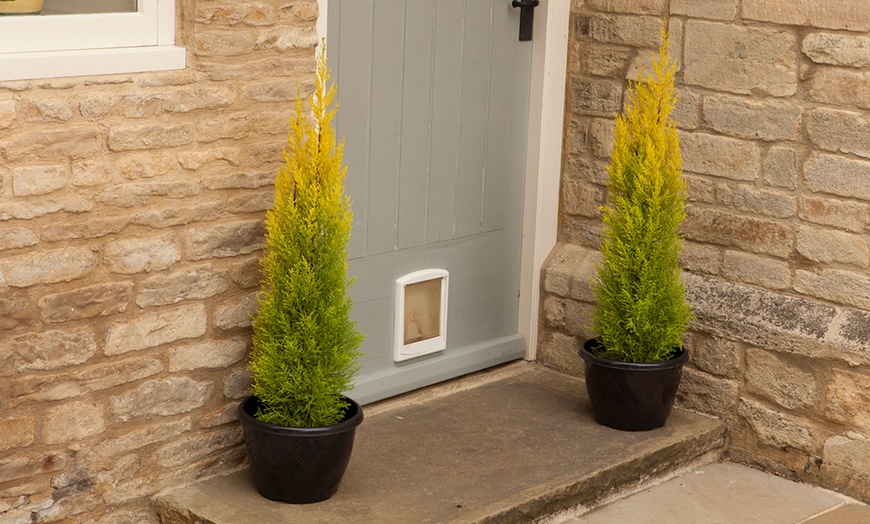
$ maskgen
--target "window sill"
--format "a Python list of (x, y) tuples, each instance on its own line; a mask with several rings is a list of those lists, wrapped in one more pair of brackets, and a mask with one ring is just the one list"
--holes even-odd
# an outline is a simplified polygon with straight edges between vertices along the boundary
[(0, 81), (21, 80), (78, 76), (86, 76), (184, 69), (186, 65), (186, 50), (181, 47), (169, 45), (155, 46), (85, 50), (37, 52), (19, 53), (0, 53)]

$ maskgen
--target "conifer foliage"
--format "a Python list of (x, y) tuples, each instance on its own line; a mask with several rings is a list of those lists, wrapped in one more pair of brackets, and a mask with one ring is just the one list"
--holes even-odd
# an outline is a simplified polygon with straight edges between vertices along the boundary
[(602, 252), (603, 262), (597, 266), (598, 278), (592, 283), (596, 299), (593, 327), (604, 350), (599, 356), (624, 362), (661, 362), (672, 357), (692, 317), (685, 295), (679, 262), (682, 238), (677, 229), (685, 217), (686, 185), (681, 177), (682, 163), (676, 128), (669, 118), (677, 99), (674, 89), (675, 67), (668, 53), (668, 33), (663, 29), (661, 49), (653, 64), (653, 73), (645, 75), (642, 81), (630, 84), (624, 114), (617, 115), (614, 145), (608, 168), (609, 203), (603, 208)]
[(255, 417), (267, 423), (291, 427), (319, 427), (332, 425), (342, 420), (347, 404), (342, 394), (351, 387), (362, 337), (348, 316), (353, 305), (347, 292), (351, 283), (347, 276), (347, 246), (351, 231), (352, 217), (349, 198), (343, 194), (346, 167), (342, 166), (343, 145), (337, 142), (333, 121), (337, 111), (335, 83), (331, 83), (324, 50), (317, 57), (314, 95), (310, 96), (311, 119), (304, 109), (301, 91), (297, 97), (295, 117), (291, 118), (287, 149), (283, 152), (284, 162), (276, 177), (274, 206), (266, 215), (266, 251), (261, 263), (263, 291), (259, 294), (259, 309), (253, 324), (254, 340), (250, 364), (253, 377), (253, 392), (263, 405)]

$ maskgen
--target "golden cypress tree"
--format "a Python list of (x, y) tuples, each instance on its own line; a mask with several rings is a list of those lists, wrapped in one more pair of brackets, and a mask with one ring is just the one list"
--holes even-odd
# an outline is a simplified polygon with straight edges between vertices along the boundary
[(682, 165), (676, 126), (669, 118), (677, 99), (674, 89), (675, 67), (668, 53), (668, 33), (663, 29), (661, 49), (653, 64), (653, 74), (646, 74), (641, 82), (630, 83), (624, 113), (617, 115), (614, 145), (608, 168), (608, 203), (603, 209), (602, 252), (603, 262), (597, 266), (598, 278), (592, 283), (596, 299), (593, 327), (605, 352), (598, 354), (606, 358), (629, 362), (658, 362), (671, 358), (692, 318), (686, 299), (679, 261), (682, 239), (677, 229), (685, 217), (686, 185), (681, 177)]
[(323, 49), (317, 58), (314, 94), (310, 97), (311, 119), (306, 113), (300, 91), (297, 97), (295, 117), (291, 118), (287, 149), (283, 152), (284, 164), (276, 175), (274, 207), (266, 215), (266, 251), (261, 263), (263, 276), (258, 312), (253, 324), (254, 338), (250, 367), (253, 377), (253, 392), (263, 405), (256, 416), (261, 421), (289, 427), (318, 427), (332, 425), (342, 420), (346, 406), (342, 393), (351, 388), (362, 337), (349, 317), (352, 303), (347, 291), (352, 282), (347, 279), (347, 246), (351, 231), (352, 217), (349, 198), (344, 195), (345, 168), (342, 164), (343, 147), (337, 140), (333, 122), (337, 109), (335, 84), (329, 82), (330, 74)]

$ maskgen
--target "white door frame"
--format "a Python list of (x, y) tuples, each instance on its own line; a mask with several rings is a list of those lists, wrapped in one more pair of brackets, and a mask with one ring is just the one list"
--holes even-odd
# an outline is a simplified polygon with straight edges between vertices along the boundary
[[(526, 360), (534, 360), (536, 356), (540, 301), (540, 277), (543, 264), (556, 243), (561, 165), (570, 6), (570, 0), (542, 0), (535, 12), (529, 115), (524, 196), (523, 237), (521, 259), (518, 331), (526, 341)], [(319, 39), (326, 36), (328, 0), (318, 0), (319, 12), (317, 31)]]

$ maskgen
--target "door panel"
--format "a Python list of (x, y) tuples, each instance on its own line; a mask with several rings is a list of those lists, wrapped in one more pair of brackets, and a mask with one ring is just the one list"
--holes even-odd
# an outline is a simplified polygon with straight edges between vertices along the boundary
[[(355, 301), (354, 318), (367, 337), (354, 397), (364, 403), (524, 356), (524, 344), (517, 332), (517, 321), (525, 144), (531, 46), (517, 41), (519, 12), (506, 0), (329, 0), (328, 32), (330, 63), (339, 86), (338, 133), (345, 138), (345, 161), (348, 165), (347, 187), (355, 216), (350, 248), (350, 274), (358, 276), (351, 293)], [(400, 363), (393, 363), (394, 280), (404, 275), (424, 268), (443, 268), (450, 272), (446, 350)]]

